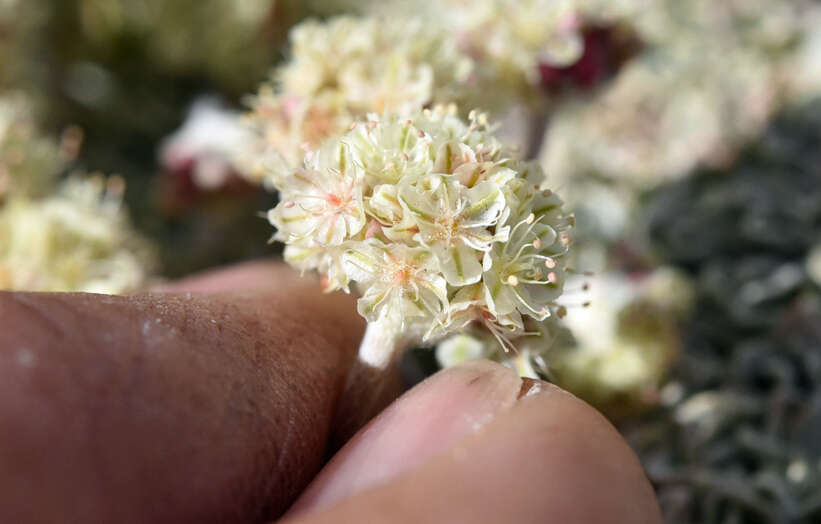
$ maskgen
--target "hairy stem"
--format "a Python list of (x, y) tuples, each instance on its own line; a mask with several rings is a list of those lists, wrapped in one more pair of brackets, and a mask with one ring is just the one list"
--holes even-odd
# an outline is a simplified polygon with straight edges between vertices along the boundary
[(368, 323), (365, 334), (360, 345), (359, 354), (360, 361), (374, 368), (381, 369), (386, 369), (392, 361), (400, 357), (403, 352), (412, 344), (412, 338), (403, 332), (399, 323), (385, 319)]

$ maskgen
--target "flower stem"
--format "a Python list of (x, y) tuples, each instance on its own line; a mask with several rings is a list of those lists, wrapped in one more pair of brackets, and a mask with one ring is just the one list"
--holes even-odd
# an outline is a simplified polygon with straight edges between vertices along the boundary
[(541, 108), (533, 111), (528, 123), (528, 141), (525, 159), (530, 160), (537, 159), (542, 149), (549, 120), (549, 114), (546, 109)]
[(377, 321), (368, 323), (364, 336), (360, 345), (359, 354), (360, 361), (374, 368), (381, 369), (386, 369), (393, 359), (398, 359), (401, 355), (412, 343), (412, 338), (404, 333), (399, 323), (388, 319), (382, 319)]
[(334, 434), (331, 439), (331, 445), (334, 450), (345, 443), (352, 435), (402, 393), (404, 387), (399, 368), (399, 362), (404, 351), (413, 345), (416, 339), (401, 330), (401, 323), (390, 322), (383, 320), (368, 323), (360, 348), (358, 361), (353, 364), (333, 422)]

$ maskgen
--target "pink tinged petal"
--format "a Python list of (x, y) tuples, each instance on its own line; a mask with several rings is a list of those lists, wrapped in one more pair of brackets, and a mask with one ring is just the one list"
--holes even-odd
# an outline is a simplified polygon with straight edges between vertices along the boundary
[(495, 183), (489, 181), (485, 181), (474, 187), (467, 190), (469, 205), (462, 213), (463, 223), (470, 226), (488, 226), (496, 224), (506, 204), (503, 193)]
[(537, 304), (542, 308), (544, 308), (561, 295), (563, 286), (560, 280), (558, 283), (554, 284), (550, 283), (546, 284), (528, 284), (525, 289), (527, 294), (533, 302), (532, 303)]
[(473, 228), (469, 230), (461, 231), (461, 239), (465, 244), (478, 251), (486, 252), (491, 250), (493, 242), (497, 241), (495, 236), (486, 229), (482, 228)]
[(319, 225), (316, 215), (304, 209), (298, 205), (289, 205), (289, 202), (282, 202), (270, 212), (268, 217), (270, 222), (280, 231), (290, 237), (303, 238), (312, 235)]
[(546, 307), (547, 303), (539, 302), (533, 298), (528, 289), (531, 286), (518, 286), (509, 286), (518, 303), (517, 308), (522, 314), (530, 316), (540, 321), (546, 319), (550, 314), (549, 309)]
[(431, 202), (435, 199), (423, 194), (416, 187), (408, 186), (404, 186), (400, 192), (400, 199), (410, 213), (418, 217), (426, 222), (434, 222), (439, 212), (438, 206), (436, 206)]
[(544, 247), (548, 247), (552, 245), (557, 241), (558, 235), (554, 228), (550, 226), (544, 226), (536, 229), (536, 236)]
[(287, 262), (299, 269), (304, 270), (316, 268), (320, 264), (321, 255), (324, 250), (315, 246), (295, 244), (285, 246), (284, 257)]
[(390, 305), (392, 301), (392, 294), (391, 289), (385, 286), (373, 285), (366, 290), (364, 294), (357, 302), (357, 308), (360, 315), (370, 322), (378, 321), (385, 313), (390, 314), (390, 312), (385, 312), (385, 307)]
[(509, 286), (499, 278), (495, 272), (489, 272), (484, 274), (483, 279), (485, 286), (485, 298), (489, 311), (498, 318), (516, 311), (517, 303), (515, 296), (512, 293)]
[(351, 249), (345, 252), (342, 257), (342, 264), (344, 272), (348, 275), (351, 280), (361, 283), (367, 283), (377, 279), (381, 276), (383, 264), (380, 251), (369, 246), (364, 249)]
[(445, 279), (438, 275), (432, 273), (421, 279), (418, 284), (420, 295), (425, 295), (427, 300), (432, 300), (434, 299), (440, 303), (440, 310), (445, 308), (447, 304), (447, 284)]
[(449, 247), (441, 246), (435, 246), (432, 248), (438, 259), (443, 273), (448, 283), (454, 286), (463, 286), (472, 284), (481, 280), (482, 276), (482, 265), (479, 261), (477, 252), (461, 242), (458, 242)]
[(345, 240), (347, 233), (347, 227), (345, 217), (339, 213), (334, 213), (321, 220), (315, 234), (315, 241), (319, 244), (325, 246), (334, 246), (339, 245)]
[(397, 193), (396, 186), (390, 185), (382, 185), (376, 187), (370, 200), (369, 205), (375, 216), (386, 222), (396, 223), (400, 220), (403, 214), (403, 210), (398, 198)]

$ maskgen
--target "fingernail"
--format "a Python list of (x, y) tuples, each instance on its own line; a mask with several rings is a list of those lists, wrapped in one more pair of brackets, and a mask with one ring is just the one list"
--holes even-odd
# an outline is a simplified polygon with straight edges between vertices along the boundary
[(530, 378), (521, 378), (522, 381), (517, 400), (537, 395), (547, 390), (548, 385), (543, 381)]
[(510, 369), (488, 361), (477, 361), (439, 372), (401, 397), (358, 433), (334, 456), (290, 510), (289, 515), (326, 508), (342, 498), (383, 482), (424, 463), (431, 457), (443, 451), (462, 438), (478, 431), (500, 413), (515, 404), (517, 400), (541, 388), (538, 381), (530, 381), (526, 384)]

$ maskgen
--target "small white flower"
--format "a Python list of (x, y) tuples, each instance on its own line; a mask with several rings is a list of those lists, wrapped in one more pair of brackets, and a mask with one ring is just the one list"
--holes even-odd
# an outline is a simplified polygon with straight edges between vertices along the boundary
[(269, 213), (269, 219), (279, 230), (277, 239), (288, 241), (309, 239), (321, 246), (336, 246), (359, 232), (365, 226), (365, 216), (362, 198), (362, 181), (348, 155), (348, 148), (342, 143), (323, 150), (305, 163), (305, 167), (297, 170), (284, 180), (280, 188), (282, 202)]
[(0, 289), (35, 291), (77, 291), (112, 294), (135, 291), (146, 282), (153, 256), (151, 249), (131, 228), (121, 205), (122, 180), (113, 177), (106, 184), (100, 176), (86, 179), (72, 178), (63, 183), (54, 194), (41, 199), (15, 198), (0, 207)]
[(454, 286), (465, 286), (479, 281), (482, 273), (480, 254), (490, 250), (494, 242), (502, 242), (506, 240), (507, 229), (501, 227), (496, 233), (489, 229), (496, 225), (506, 205), (503, 193), (493, 182), (487, 181), (471, 188), (449, 182), (443, 175), (432, 175), (416, 184), (403, 186), (400, 192), (400, 201), (415, 219), (419, 231), (418, 238), (420, 244), (431, 250), (437, 258), (448, 283)]
[(563, 215), (561, 200), (554, 194), (532, 192), (524, 201), (510, 220), (511, 228), (509, 241), (495, 247), (487, 256), (491, 259), (483, 276), (488, 309), (498, 318), (507, 318), (518, 313), (542, 320), (551, 315), (551, 307), (555, 300), (561, 295), (565, 278), (563, 257), (569, 244), (569, 239), (565, 232), (571, 225)]
[[(373, 112), (389, 112), (408, 116), (435, 102), (458, 102), (465, 99), (472, 90), (471, 82), (472, 62), (467, 55), (459, 52), (450, 33), (413, 17), (389, 18), (339, 16), (324, 22), (309, 20), (295, 27), (291, 34), (291, 59), (273, 73), (272, 83), (264, 85), (250, 103), (252, 111), (246, 119), (257, 138), (248, 145), (244, 170), (248, 177), (258, 181), (276, 174), (273, 165), (282, 158), (290, 166), (297, 165), (306, 148), (315, 149), (344, 132), (351, 124)], [(414, 162), (413, 141), (406, 150), (393, 150), (395, 157), (383, 159), (398, 170), (406, 154)], [(389, 168), (381, 176), (389, 178), (396, 173)], [(348, 137), (367, 141), (367, 135)], [(269, 180), (275, 187), (279, 181)]]
[(364, 290), (363, 296), (359, 299), (358, 308), (361, 315), (370, 321), (376, 321), (389, 317), (401, 323), (418, 318), (433, 319), (440, 317), (447, 304), (447, 294), (446, 283), (439, 270), (438, 265), (428, 250), (421, 248), (412, 248), (402, 245), (387, 246), (375, 241), (368, 241), (362, 245), (349, 248), (343, 256), (343, 267), (351, 279), (357, 281)]

